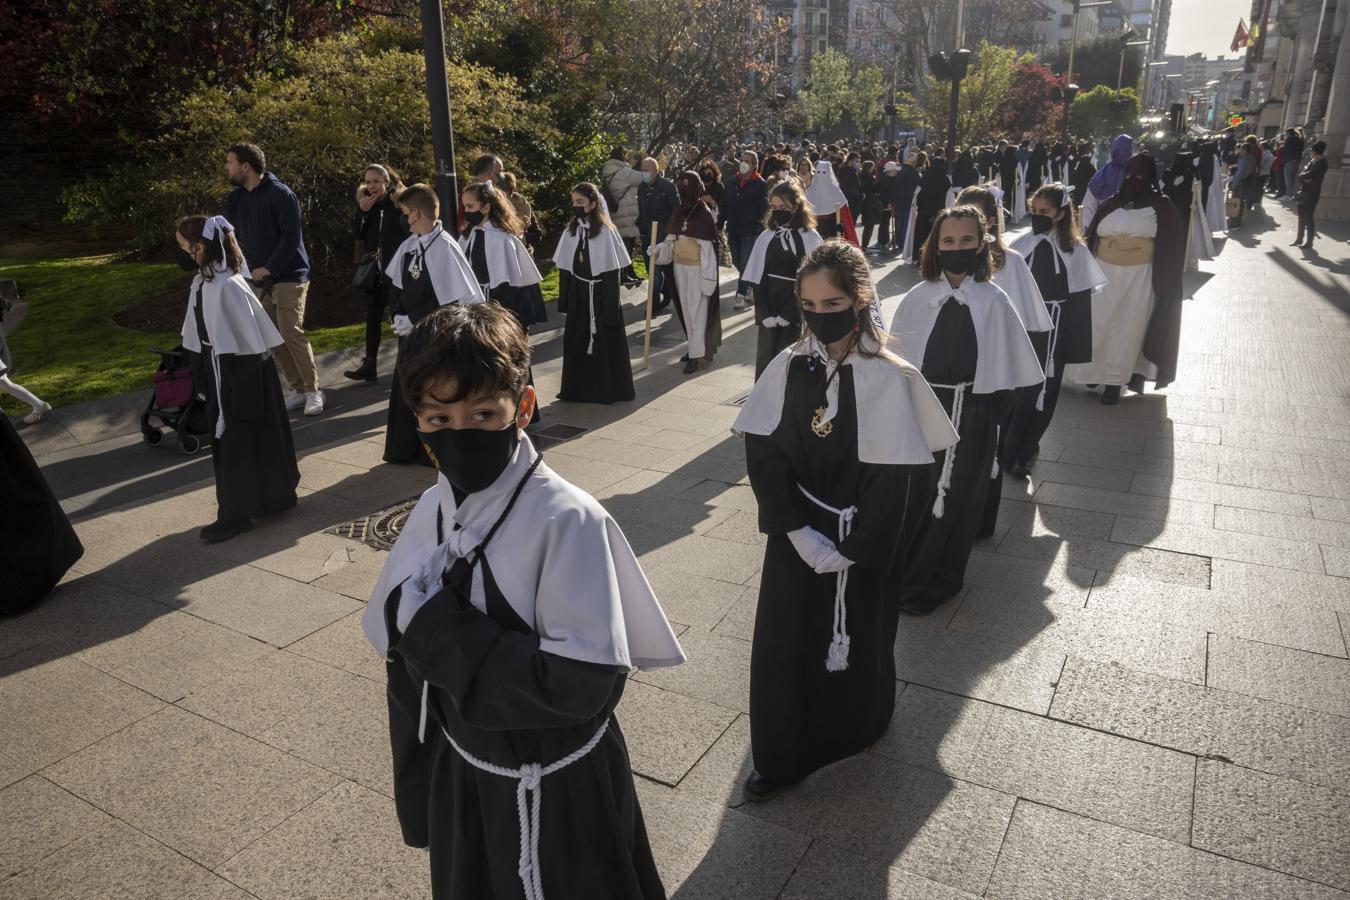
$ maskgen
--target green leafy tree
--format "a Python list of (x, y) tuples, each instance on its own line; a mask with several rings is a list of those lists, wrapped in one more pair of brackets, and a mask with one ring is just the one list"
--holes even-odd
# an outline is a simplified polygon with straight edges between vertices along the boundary
[[(402, 172), (408, 182), (431, 179), (433, 163), (423, 55), (400, 50), (367, 52), (354, 36), (322, 40), (297, 52), (292, 69), (256, 79), (248, 90), (205, 85), (184, 98), (164, 120), (162, 136), (146, 144), (141, 155), (114, 170), (110, 178), (86, 182), (67, 192), (68, 220), (111, 225), (133, 224), (140, 247), (160, 246), (170, 238), (173, 220), (186, 213), (220, 211), (229, 186), (222, 177), (223, 148), (232, 141), (248, 140), (263, 146), (271, 168), (294, 189), (301, 202), (307, 243), (322, 266), (350, 256), (354, 192), (363, 167), (370, 161), (386, 162)], [(502, 155), (510, 168), (526, 153), (557, 145), (558, 137), (541, 108), (525, 100), (515, 80), (478, 66), (452, 62), (448, 66), (449, 92), (454, 99), (457, 147), (462, 179), (474, 154), (489, 149)]]
[[(974, 139), (989, 137), (1010, 94), (1018, 65), (1031, 59), (1030, 54), (1019, 54), (1015, 49), (997, 46), (984, 42), (974, 53), (970, 69), (961, 83), (956, 130), (958, 144)], [(950, 117), (951, 81), (941, 81), (930, 75), (925, 78), (915, 93), (900, 95), (898, 104), (905, 117), (938, 134), (946, 134)]]
[(861, 131), (868, 132), (882, 122), (884, 111), (883, 101), (887, 87), (884, 72), (880, 65), (870, 64), (855, 69), (851, 81), (851, 92), (849, 114), (855, 126)]
[(849, 112), (853, 102), (848, 59), (842, 52), (832, 48), (812, 57), (805, 86), (800, 92), (801, 104), (812, 124), (822, 130), (828, 130), (840, 122)]
[(1128, 88), (1118, 92), (1104, 85), (1100, 85), (1077, 95), (1070, 110), (1070, 128), (1073, 134), (1103, 136), (1136, 132), (1140, 114), (1140, 99), (1133, 89)]

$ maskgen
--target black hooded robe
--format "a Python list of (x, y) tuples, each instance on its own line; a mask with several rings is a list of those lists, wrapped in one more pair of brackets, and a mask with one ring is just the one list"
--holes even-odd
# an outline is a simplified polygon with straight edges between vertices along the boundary
[[(218, 395), (210, 352), (189, 353), (195, 391), (205, 396), (205, 413), (213, 434), (223, 405), (225, 428), (223, 435), (213, 439), (211, 449), (220, 522), (264, 517), (296, 506), (299, 475), (290, 422), (275, 365), (271, 354), (217, 354), (221, 383)], [(204, 349), (211, 342), (201, 307), (202, 298), (200, 286), (192, 303), (198, 335)]]
[[(384, 607), (391, 640), (386, 664), (396, 807), (406, 844), (430, 849), (432, 896), (438, 900), (519, 900), (523, 897), (516, 779), (486, 772), (466, 761), (447, 741), (447, 732), (464, 751), (495, 765), (516, 770), (525, 763), (551, 764), (584, 747), (607, 718), (610, 724), (597, 745), (580, 760), (543, 777), (539, 857), (545, 897), (585, 897), (597, 900), (664, 900), (666, 895), (650, 849), (623, 735), (613, 715), (629, 673), (620, 667), (580, 662), (539, 650), (539, 638), (515, 612), (498, 587), (485, 558), (479, 556), (487, 613), (481, 612), (468, 602), (471, 566), (460, 559), (446, 576), (443, 589), (419, 610), (401, 637), (393, 626), (401, 588), (394, 588)], [(426, 741), (418, 741), (423, 684), (427, 689)]]
[[(803, 355), (791, 359), (781, 422), (771, 436), (746, 435), (747, 470), (758, 505), (759, 529), (768, 536), (752, 645), (750, 685), (751, 744), (755, 770), (771, 781), (792, 784), (827, 764), (860, 752), (884, 734), (894, 710), (895, 679), (894, 646), (900, 613), (894, 587), (905, 580), (905, 554), (932, 494), (934, 465), (869, 465), (858, 460), (857, 417), (852, 368), (838, 368), (838, 409), (830, 435), (818, 438), (809, 425), (826, 392), (826, 366)], [(836, 574), (818, 574), (799, 557), (787, 533), (808, 525), (835, 541), (838, 536), (838, 519), (803, 496), (798, 485), (837, 509), (857, 505), (852, 532), (837, 548), (851, 561), (846, 589), (847, 629), (851, 642), (847, 669), (831, 672), (825, 667), (832, 634)]]
[[(945, 496), (943, 517), (935, 516), (931, 508), (925, 510), (900, 591), (902, 602), (928, 611), (961, 592), (964, 585), (964, 573), (983, 518), (995, 454), (998, 425), (1003, 421), (1015, 395), (1010, 389), (982, 395), (974, 392), (972, 383), (966, 385), (957, 446), (940, 454), (957, 452), (950, 483)], [(950, 299), (939, 311), (925, 348), (922, 373), (950, 416), (955, 398), (954, 389), (942, 386), (974, 381), (978, 363), (977, 334), (968, 307)], [(946, 456), (938, 455), (937, 465), (939, 472)]]
[[(401, 373), (396, 360), (390, 393), (383, 459), (389, 462), (431, 464), (418, 435), (415, 415), (403, 396)], [(406, 316), (415, 324), (440, 307), (429, 273), (423, 271), (419, 278), (413, 278), (409, 270), (415, 254), (408, 252), (401, 261), (403, 289), (396, 291), (392, 310), (392, 314)], [(399, 338), (400, 353), (404, 338)]]
[[(579, 240), (573, 258), (571, 272), (559, 269), (559, 310), (565, 313), (561, 385), (557, 398), (564, 401), (609, 404), (615, 401), (632, 401), (635, 393), (627, 338), (620, 299), (619, 269), (603, 272), (597, 279), (592, 275), (587, 243)], [(591, 334), (592, 305), (592, 290), (595, 296), (596, 332)]]
[(0, 592), (0, 616), (18, 613), (34, 605), (53, 589), (69, 569), (84, 554), (84, 548), (17, 430), (7, 416), (0, 415), (0, 566), (4, 567), (5, 587)]
[[(796, 272), (805, 253), (803, 240), (795, 228), (790, 233), (793, 249), (789, 251), (783, 248), (777, 236), (769, 241), (765, 254), (763, 274), (759, 283), (752, 286), (756, 322), (758, 329), (755, 376), (757, 381), (774, 357), (801, 338), (800, 313), (796, 297)], [(763, 327), (764, 319), (776, 316), (785, 319), (791, 324), (787, 326)]]

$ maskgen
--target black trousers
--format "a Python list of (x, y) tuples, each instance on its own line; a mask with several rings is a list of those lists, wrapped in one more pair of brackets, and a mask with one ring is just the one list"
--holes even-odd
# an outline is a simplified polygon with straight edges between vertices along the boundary
[(382, 336), (382, 325), (385, 318), (386, 310), (383, 296), (379, 294), (367, 295), (365, 330), (365, 357), (373, 362), (377, 357)]
[(877, 225), (869, 224), (864, 226), (861, 242), (862, 249), (867, 249), (871, 243), (871, 237), (875, 228), (878, 236), (877, 247), (884, 249), (889, 245), (891, 215), (888, 209)]
[(1312, 201), (1299, 203), (1297, 207), (1298, 221), (1298, 230), (1296, 242), (1303, 242), (1306, 234), (1306, 239), (1309, 244), (1316, 238), (1314, 215), (1318, 199), (1313, 197)]

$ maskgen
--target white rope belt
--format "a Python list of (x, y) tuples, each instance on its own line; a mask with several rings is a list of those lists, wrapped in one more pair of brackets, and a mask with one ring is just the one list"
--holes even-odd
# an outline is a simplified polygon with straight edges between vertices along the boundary
[(1055, 357), (1058, 335), (1060, 329), (1062, 300), (1046, 301), (1050, 308), (1050, 317), (1052, 321), (1052, 327), (1049, 335), (1046, 361), (1045, 374), (1036, 403), (1037, 411), (1043, 411), (1048, 380), (1055, 376)]
[[(833, 672), (847, 669), (850, 645), (850, 639), (847, 633), (847, 614), (845, 597), (850, 566), (836, 573), (836, 586), (834, 606), (832, 639), (827, 653), (826, 670)], [(857, 511), (856, 505), (840, 509), (834, 508), (813, 495), (799, 484), (798, 488), (805, 497), (824, 510), (838, 517), (838, 534), (836, 546), (848, 537), (852, 530), (853, 519)]]
[(602, 279), (590, 279), (574, 275), (573, 277), (588, 284), (588, 299), (590, 311), (589, 337), (586, 355), (592, 355), (597, 328), (597, 311), (595, 293), (595, 286), (601, 283)]
[[(940, 478), (937, 487), (937, 493), (933, 508), (934, 518), (943, 518), (945, 511), (945, 497), (951, 483), (957, 449), (957, 444), (946, 449)], [(930, 387), (937, 389), (948, 389), (954, 392), (950, 421), (959, 434), (964, 407), (965, 388), (972, 386), (973, 382), (962, 382), (957, 384), (947, 385), (930, 383)]]
[(505, 768), (479, 759), (468, 753), (442, 728), (443, 734), (457, 753), (469, 764), (487, 773), (517, 780), (516, 796), (520, 835), (520, 856), (518, 870), (524, 889), (525, 900), (544, 900), (539, 854), (542, 800), (542, 778), (558, 771), (585, 757), (599, 742), (605, 734), (610, 721), (607, 717), (587, 743), (566, 757), (547, 766), (536, 763), (527, 764), (515, 769)]
[(221, 373), (219, 360), (212, 343), (204, 340), (200, 342), (203, 347), (210, 354), (215, 383), (215, 391), (217, 396), (218, 414), (213, 436), (218, 439), (223, 436), (225, 428), (225, 418), (223, 412), (223, 399), (221, 383)]

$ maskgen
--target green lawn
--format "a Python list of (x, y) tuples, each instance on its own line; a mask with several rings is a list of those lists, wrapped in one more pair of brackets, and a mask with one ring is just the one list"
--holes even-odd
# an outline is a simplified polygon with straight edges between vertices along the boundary
[[(150, 333), (119, 327), (112, 318), (115, 313), (145, 298), (159, 296), (183, 277), (174, 264), (118, 261), (112, 254), (38, 259), (0, 259), (0, 275), (15, 279), (29, 307), (25, 319), (9, 340), (14, 362), (14, 379), (56, 407), (135, 390), (148, 390), (157, 358), (146, 351), (151, 345), (170, 349), (178, 343), (178, 333)], [(363, 323), (308, 331), (315, 353), (359, 345), (363, 340)], [(556, 301), (558, 291), (558, 272), (551, 264), (541, 260), (542, 288), (546, 301)], [(27, 412), (27, 407), (5, 396), (0, 405), (8, 414)], [(393, 337), (387, 325), (385, 337)]]

